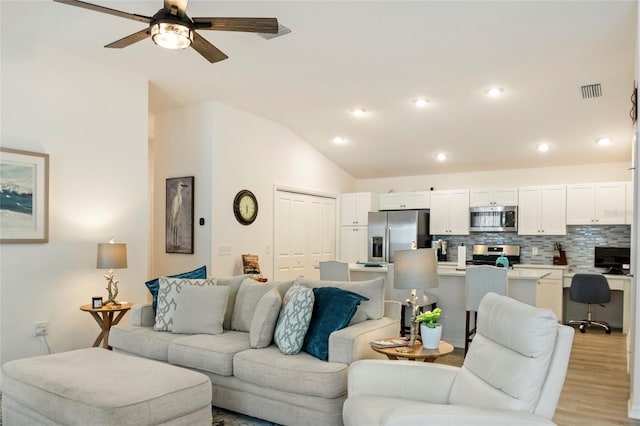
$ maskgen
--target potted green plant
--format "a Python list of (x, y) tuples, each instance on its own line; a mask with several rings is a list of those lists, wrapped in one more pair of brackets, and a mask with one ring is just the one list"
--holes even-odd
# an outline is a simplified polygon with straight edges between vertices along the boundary
[(428, 311), (416, 316), (415, 321), (420, 324), (421, 335), (422, 339), (423, 347), (427, 349), (436, 349), (438, 348), (442, 333), (442, 325), (438, 321), (442, 314), (442, 308), (436, 308), (432, 311)]

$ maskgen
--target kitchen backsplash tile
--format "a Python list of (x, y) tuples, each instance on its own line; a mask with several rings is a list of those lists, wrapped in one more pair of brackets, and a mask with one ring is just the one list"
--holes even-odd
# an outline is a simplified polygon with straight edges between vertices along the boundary
[[(570, 270), (602, 272), (593, 268), (593, 247), (601, 246), (630, 247), (631, 241), (630, 225), (591, 226), (587, 225), (567, 226), (567, 235), (561, 236), (526, 236), (515, 233), (473, 233), (469, 235), (459, 236), (444, 235), (433, 236), (434, 240), (441, 239), (448, 242), (448, 261), (457, 261), (457, 247), (463, 243), (467, 246), (467, 260), (471, 259), (471, 246), (475, 244), (498, 244), (517, 245), (521, 246), (521, 262), (529, 264), (553, 264), (553, 249), (554, 243), (560, 243), (566, 253), (568, 265)], [(538, 247), (538, 255), (533, 255), (533, 247)]]

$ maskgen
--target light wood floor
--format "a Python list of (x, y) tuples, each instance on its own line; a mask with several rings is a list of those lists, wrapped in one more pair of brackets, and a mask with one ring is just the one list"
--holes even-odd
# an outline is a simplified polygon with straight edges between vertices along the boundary
[[(593, 426), (626, 425), (640, 426), (640, 421), (628, 418), (627, 413), (629, 394), (629, 376), (626, 369), (626, 336), (619, 332), (614, 331), (609, 335), (597, 329), (589, 329), (584, 335), (576, 330), (566, 380), (553, 421), (560, 426)], [(436, 362), (459, 366), (462, 362), (462, 349), (455, 349), (454, 354), (440, 358)]]

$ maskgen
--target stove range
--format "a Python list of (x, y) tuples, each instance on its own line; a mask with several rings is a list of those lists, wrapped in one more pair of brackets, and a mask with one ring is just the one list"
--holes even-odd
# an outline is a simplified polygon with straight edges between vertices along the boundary
[(494, 265), (498, 257), (499, 257), (503, 252), (509, 261), (509, 265), (517, 264), (520, 263), (520, 246), (512, 245), (473, 245), (472, 250), (472, 260), (467, 261), (466, 263), (472, 265)]

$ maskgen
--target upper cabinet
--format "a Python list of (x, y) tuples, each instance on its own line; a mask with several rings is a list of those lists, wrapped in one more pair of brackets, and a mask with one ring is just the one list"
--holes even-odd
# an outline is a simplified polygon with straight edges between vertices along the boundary
[(589, 224), (594, 225), (617, 224), (626, 224), (626, 197), (627, 190), (625, 182), (610, 182), (606, 183), (576, 184), (567, 185), (567, 225), (580, 225)]
[(518, 188), (512, 187), (506, 187), (504, 188), (496, 188), (474, 189), (470, 190), (470, 207), (495, 206), (518, 206)]
[(379, 194), (379, 210), (392, 210), (415, 209), (426, 209), (430, 207), (430, 191), (415, 191), (413, 192), (396, 192)]
[(375, 194), (368, 192), (362, 192), (358, 193), (349, 193), (341, 194), (341, 225), (344, 226), (350, 225), (363, 226), (368, 226), (368, 212), (373, 211), (377, 211), (377, 197)]
[(566, 186), (546, 186), (524, 187), (519, 188), (518, 195), (519, 202), (518, 217), (518, 234), (523, 235), (566, 235)]
[(443, 190), (441, 191), (431, 191), (431, 197), (430, 220), (430, 233), (433, 235), (469, 235), (469, 190)]

